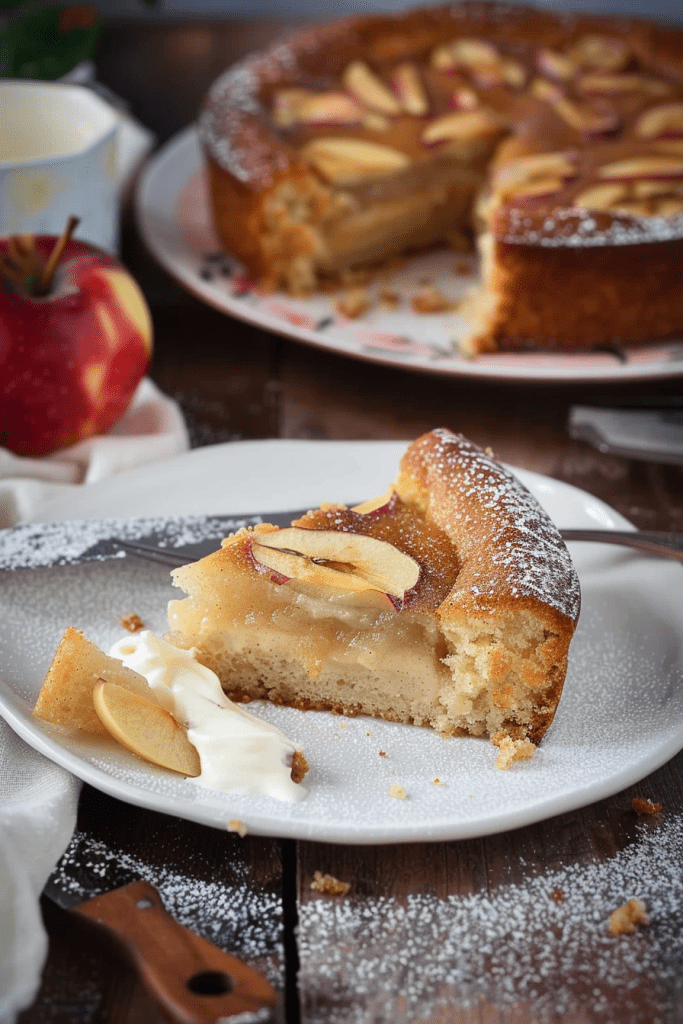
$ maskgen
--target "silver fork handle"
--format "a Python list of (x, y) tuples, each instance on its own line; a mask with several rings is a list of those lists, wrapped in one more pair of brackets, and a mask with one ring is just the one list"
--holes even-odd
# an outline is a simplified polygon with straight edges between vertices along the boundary
[(660, 531), (625, 531), (590, 529), (561, 529), (561, 535), (565, 541), (587, 541), (616, 544), (626, 546), (652, 554), (676, 560), (683, 562), (683, 533)]

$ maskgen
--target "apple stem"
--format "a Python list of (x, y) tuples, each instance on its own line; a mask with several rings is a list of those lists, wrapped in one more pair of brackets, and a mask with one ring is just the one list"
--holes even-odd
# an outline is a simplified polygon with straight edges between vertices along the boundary
[(62, 234), (56, 242), (47, 261), (43, 267), (38, 281), (35, 288), (35, 295), (42, 296), (48, 295), (51, 289), (55, 272), (67, 245), (75, 229), (80, 222), (80, 218), (71, 215)]

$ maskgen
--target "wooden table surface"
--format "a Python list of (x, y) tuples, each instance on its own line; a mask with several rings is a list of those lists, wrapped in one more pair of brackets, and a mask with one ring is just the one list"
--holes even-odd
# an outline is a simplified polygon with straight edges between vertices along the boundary
[[(290, 1024), (377, 1024), (421, 1021), (535, 1024), (627, 1021), (636, 1024), (683, 1022), (683, 753), (639, 785), (589, 807), (508, 833), (460, 842), (358, 847), (237, 836), (129, 806), (85, 787), (69, 863), (92, 866), (100, 855), (115, 859), (122, 882), (145, 876), (158, 886), (169, 910), (187, 925), (264, 971), (283, 994), (283, 1019)], [(146, 255), (129, 215), (124, 230), (124, 259), (143, 285), (153, 309), (157, 344), (151, 376), (183, 406), (194, 446), (245, 438), (409, 439), (439, 424), (461, 431), (510, 463), (556, 477), (604, 499), (641, 528), (683, 530), (683, 468), (606, 456), (568, 436), (565, 424), (571, 404), (681, 395), (681, 380), (616, 385), (523, 385), (444, 378), (364, 363), (292, 342), (228, 318), (183, 293)], [(100, 79), (129, 101), (132, 111), (164, 141), (193, 120), (203, 91), (226, 65), (284, 30), (283, 20), (214, 23), (114, 24), (106, 28), (98, 62)], [(20, 1022), (137, 1022), (153, 1024), (161, 1019), (123, 961), (46, 901), (50, 951), (40, 995)], [(644, 899), (652, 922), (632, 936), (611, 937), (606, 929), (610, 911), (633, 895)], [(345, 897), (321, 896), (310, 889), (315, 871), (327, 872), (352, 884)], [(662, 802), (662, 813), (639, 818), (630, 806), (634, 794)]]

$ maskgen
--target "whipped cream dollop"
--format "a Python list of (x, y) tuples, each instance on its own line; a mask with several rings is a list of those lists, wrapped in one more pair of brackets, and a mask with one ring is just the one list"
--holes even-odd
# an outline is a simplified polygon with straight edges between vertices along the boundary
[(193, 781), (208, 788), (236, 790), (250, 795), (265, 795), (292, 802), (302, 799), (307, 790), (291, 780), (291, 765), (296, 746), (279, 729), (238, 706), (226, 697), (216, 674), (196, 660), (195, 650), (178, 649), (148, 629), (115, 643), (109, 654), (144, 677), (153, 692), (153, 698), (187, 728), (188, 739), (198, 750), (202, 773)]

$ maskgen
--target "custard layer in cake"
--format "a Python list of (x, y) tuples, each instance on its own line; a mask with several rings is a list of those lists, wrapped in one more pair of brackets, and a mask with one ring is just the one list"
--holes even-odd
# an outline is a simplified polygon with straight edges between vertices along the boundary
[(568, 552), (548, 517), (512, 474), (462, 437), (436, 430), (411, 445), (402, 460), (398, 477), (388, 496), (355, 509), (330, 504), (307, 514), (286, 531), (265, 524), (229, 537), (215, 554), (174, 571), (174, 582), (190, 596), (169, 604), (169, 625), (174, 643), (197, 649), (199, 659), (217, 672), (230, 696), (265, 699), (298, 707), (368, 715), (433, 727), (442, 734), (506, 735), (538, 741), (552, 721), (566, 674), (568, 651), (579, 610), (579, 585)]

